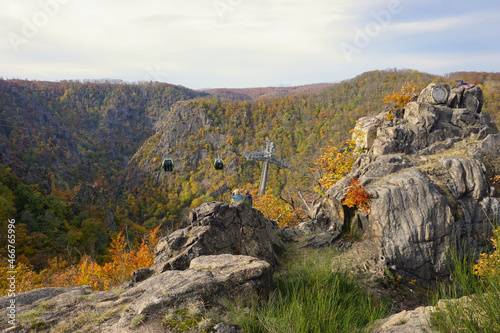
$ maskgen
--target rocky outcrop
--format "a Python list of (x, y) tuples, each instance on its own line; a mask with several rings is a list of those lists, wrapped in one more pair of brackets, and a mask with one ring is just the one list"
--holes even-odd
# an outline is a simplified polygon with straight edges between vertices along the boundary
[(155, 248), (155, 263), (151, 269), (159, 273), (169, 270), (179, 270), (186, 269), (194, 258), (204, 255), (229, 254), (237, 254), (246, 255), (266, 260), (272, 267), (276, 267), (278, 260), (277, 256), (284, 251), (284, 247), (277, 233), (278, 228), (274, 226), (272, 222), (259, 211), (242, 202), (230, 205), (222, 202), (213, 202), (203, 204), (190, 212), (186, 228), (178, 230), (160, 240)]
[[(482, 94), (475, 87), (451, 89), (445, 84), (433, 84), (426, 88), (416, 101), (410, 103), (390, 116), (385, 112), (375, 116), (360, 119), (354, 133), (358, 148), (364, 149), (365, 153), (360, 154), (350, 173), (328, 190), (326, 194), (310, 211), (312, 224), (338, 238), (341, 231), (353, 232), (363, 239), (378, 244), (379, 258), (382, 263), (404, 277), (426, 283), (448, 275), (447, 255), (450, 245), (463, 249), (479, 250), (487, 244), (487, 237), (491, 227), (488, 218), (493, 219), (500, 215), (500, 196), (487, 177), (486, 159), (498, 159), (500, 150), (500, 133), (486, 111), (468, 106), (464, 96), (473, 96), (482, 107)], [(372, 196), (369, 211), (349, 209), (340, 205), (352, 178), (357, 178)]]
[[(169, 309), (198, 302), (208, 306), (221, 305), (230, 300), (250, 301), (254, 296), (265, 299), (269, 295), (272, 285), (272, 273), (278, 262), (278, 254), (284, 250), (277, 227), (261, 213), (244, 203), (232, 204), (213, 202), (204, 204), (190, 212), (187, 226), (160, 240), (156, 248), (155, 264), (150, 268), (141, 268), (132, 274), (130, 281), (108, 292), (96, 292), (89, 286), (70, 288), (44, 288), (16, 295), (17, 322), (23, 324), (12, 331), (18, 332), (33, 325), (53, 327), (62, 331), (137, 332), (155, 330), (166, 331), (161, 319)], [(0, 300), (1, 315), (0, 330), (11, 326), (7, 324), (7, 307), (11, 299), (3, 296)], [(215, 332), (235, 331), (230, 325), (219, 325)], [(150, 323), (139, 328), (135, 327), (145, 321)]]

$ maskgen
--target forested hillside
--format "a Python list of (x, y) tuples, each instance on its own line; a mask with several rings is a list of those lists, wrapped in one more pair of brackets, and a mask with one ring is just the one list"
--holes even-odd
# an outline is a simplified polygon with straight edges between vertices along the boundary
[[(88, 253), (102, 262), (107, 252), (110, 232), (117, 231), (119, 222), (113, 216), (112, 190), (130, 159), (144, 141), (154, 133), (153, 127), (159, 115), (177, 101), (206, 95), (183, 87), (157, 83), (131, 84), (108, 82), (48, 82), (9, 80), (0, 80), (0, 158), (1, 168), (0, 201), (2, 216), (2, 245), (6, 241), (4, 235), (7, 218), (15, 218), (18, 224), (18, 245), (22, 248), (20, 260), (25, 260), (38, 268), (45, 267), (48, 259), (55, 256), (62, 256), (77, 259), (83, 254)], [(1, 245), (1, 253), (6, 252), (6, 246)]]
[[(458, 73), (441, 77), (409, 70), (388, 70), (369, 72), (311, 93), (288, 94), (277, 97), (258, 98), (247, 91), (240, 92), (253, 100), (231, 100), (215, 91), (214, 96), (177, 86), (155, 83), (129, 84), (106, 82), (37, 82), (0, 79), (0, 210), (2, 237), (0, 251), (5, 251), (5, 222), (13, 217), (18, 224), (19, 259), (39, 269), (45, 267), (49, 257), (60, 257), (70, 262), (77, 262), (83, 254), (89, 254), (101, 264), (109, 258), (108, 245), (111, 236), (123, 230), (131, 247), (136, 244), (147, 230), (160, 225), (164, 228), (178, 225), (187, 210), (209, 200), (228, 200), (231, 189), (245, 187), (256, 193), (262, 164), (248, 161), (242, 156), (244, 151), (261, 150), (267, 137), (276, 144), (277, 158), (288, 160), (289, 170), (270, 165), (266, 201), (273, 206), (304, 208), (299, 191), (309, 203), (316, 195), (312, 189), (317, 183), (318, 176), (311, 172), (312, 162), (319, 156), (326, 145), (343, 145), (358, 118), (383, 111), (387, 107), (382, 101), (385, 96), (399, 90), (406, 82), (412, 81), (421, 89), (432, 81), (444, 80), (454, 85), (454, 80), (476, 81), (485, 90), (485, 107), (500, 124), (500, 80), (497, 74), (479, 73)], [(161, 161), (168, 156), (174, 159), (175, 167), (173, 174), (160, 171)], [(214, 171), (212, 163), (219, 153), (226, 166), (223, 171)], [(277, 219), (281, 212), (275, 211), (270, 218)]]

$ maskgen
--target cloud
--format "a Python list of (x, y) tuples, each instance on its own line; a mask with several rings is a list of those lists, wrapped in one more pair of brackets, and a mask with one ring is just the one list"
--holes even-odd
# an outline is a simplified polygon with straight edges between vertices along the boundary
[[(485, 56), (498, 53), (498, 27), (499, 4), (486, 1), (475, 7), (460, 0), (451, 4), (447, 1), (435, 0), (343, 0), (339, 1), (319, 0), (312, 2), (301, 0), (145, 0), (140, 2), (131, 0), (114, 1), (82, 0), (3, 0), (0, 4), (0, 51), (3, 55), (0, 70), (4, 76), (50, 79), (114, 77), (132, 81), (153, 78), (197, 88), (213, 86), (235, 86), (283, 84), (299, 84), (341, 80), (358, 74), (365, 69), (405, 66), (425, 70), (439, 53), (454, 53), (461, 47), (465, 49), (464, 59), (485, 51)], [(363, 30), (367, 24), (374, 21), (373, 13), (383, 11), (396, 2), (403, 9), (390, 17), (390, 22), (375, 36), (370, 37), (370, 43), (358, 53), (352, 63), (347, 63), (338, 46), (342, 43), (353, 43), (357, 29)], [(7, 36), (10, 31), (21, 36), (26, 20), (33, 22), (33, 17), (43, 12), (43, 4), (61, 1), (57, 11), (27, 42), (20, 44), (16, 53)], [(498, 67), (489, 61), (483, 70), (492, 70)], [(439, 60), (433, 68), (446, 68)]]

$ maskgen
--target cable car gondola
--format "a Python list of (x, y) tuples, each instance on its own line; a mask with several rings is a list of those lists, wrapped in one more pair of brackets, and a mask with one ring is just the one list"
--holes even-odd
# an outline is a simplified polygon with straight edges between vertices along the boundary
[(218, 171), (223, 170), (224, 166), (224, 162), (223, 161), (220, 157), (220, 155), (219, 151), (220, 147), (218, 147), (217, 154), (218, 152), (218, 156), (214, 161), (214, 169)]
[(214, 166), (215, 170), (223, 170), (224, 166), (224, 163), (222, 159), (218, 158), (216, 158), (214, 162)]
[(172, 158), (166, 158), (162, 163), (162, 167), (165, 172), (173, 172), (174, 166), (174, 164)]

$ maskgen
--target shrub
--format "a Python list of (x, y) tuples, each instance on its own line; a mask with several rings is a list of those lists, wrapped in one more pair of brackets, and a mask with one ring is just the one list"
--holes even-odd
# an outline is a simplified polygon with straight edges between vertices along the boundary
[(368, 213), (370, 207), (369, 203), (370, 199), (373, 195), (369, 194), (366, 190), (364, 186), (361, 186), (359, 181), (357, 178), (353, 178), (350, 182), (349, 186), (344, 197), (342, 204), (350, 208), (354, 207)]
[(348, 141), (348, 147), (341, 149), (335, 146), (325, 146), (323, 149), (323, 154), (314, 162), (310, 172), (319, 174), (319, 178), (318, 180), (319, 186), (314, 187), (314, 191), (321, 194), (324, 194), (324, 190), (328, 189), (350, 172), (355, 159), (355, 155), (353, 151), (355, 144), (353, 141)]
[(490, 254), (484, 253), (480, 254), (480, 258), (477, 263), (477, 264), (473, 266), (474, 274), (485, 278), (490, 277), (500, 276), (500, 258), (498, 246), (500, 238), (500, 228), (493, 231), (493, 237), (490, 238), (491, 241), (495, 250), (494, 252)]

